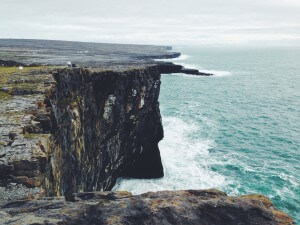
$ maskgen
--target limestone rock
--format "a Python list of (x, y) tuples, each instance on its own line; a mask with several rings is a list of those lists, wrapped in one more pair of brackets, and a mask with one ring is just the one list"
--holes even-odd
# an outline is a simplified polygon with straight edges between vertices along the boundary
[(293, 221), (290, 217), (274, 208), (270, 200), (260, 195), (250, 195), (238, 197), (229, 197), (224, 193), (213, 189), (211, 190), (196, 190), (151, 192), (133, 197), (129, 192), (95, 192), (75, 194), (75, 202), (67, 202), (62, 198), (52, 198), (37, 200), (29, 200), (17, 201), (8, 203), (0, 208), (0, 223), (15, 225), (21, 224), (26, 225), (50, 224), (71, 225), (87, 225), (92, 224), (115, 225), (119, 224), (136, 225), (147, 224), (152, 225), (171, 224), (186, 225), (190, 224), (199, 225), (272, 225), (292, 225)]
[(58, 147), (53, 152), (53, 162), (49, 174), (49, 184), (54, 186), (46, 188), (50, 191), (61, 190), (54, 195), (68, 195), (80, 191), (110, 190), (114, 185), (117, 178), (123, 176), (141, 178), (158, 178), (163, 176), (163, 170), (158, 146), (158, 142), (163, 138), (163, 131), (158, 101), (160, 86), (160, 71), (155, 67), (149, 67), (142, 69), (132, 69), (124, 72), (106, 71), (77, 68), (57, 70), (54, 76), (56, 80), (56, 87), (50, 98), (55, 117), (52, 119), (59, 125), (54, 136)]

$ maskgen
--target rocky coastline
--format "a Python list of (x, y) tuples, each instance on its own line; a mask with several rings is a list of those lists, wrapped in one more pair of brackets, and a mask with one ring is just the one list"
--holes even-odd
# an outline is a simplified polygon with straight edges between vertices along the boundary
[[(167, 191), (133, 196), (127, 192), (110, 192), (118, 177), (147, 178), (159, 178), (164, 176), (158, 145), (164, 134), (158, 102), (161, 74), (170, 73), (181, 73), (204, 76), (212, 75), (171, 63), (159, 62), (152, 60), (179, 57), (180, 53), (171, 52), (169, 47), (155, 46), (119, 45), (57, 41), (0, 39), (0, 224), (7, 224), (294, 224), (289, 216), (275, 209), (268, 199), (259, 195), (228, 197), (225, 193), (215, 190), (203, 190)], [(75, 67), (66, 66), (70, 60)]]
[(288, 216), (273, 208), (272, 204), (266, 197), (259, 195), (250, 195), (238, 197), (229, 197), (224, 193), (214, 189), (210, 190), (196, 190), (174, 191), (151, 192), (140, 195), (133, 196), (128, 192), (91, 192), (74, 194), (74, 202), (66, 201), (62, 198), (42, 198), (38, 200), (22, 200), (9, 203), (3, 206), (0, 212), (0, 223), (16, 225), (19, 224), (62, 224), (66, 225), (101, 224), (105, 225), (124, 224), (188, 224), (202, 225), (213, 224), (240, 225), (251, 224), (267, 225), (276, 224), (292, 224), (292, 220)]

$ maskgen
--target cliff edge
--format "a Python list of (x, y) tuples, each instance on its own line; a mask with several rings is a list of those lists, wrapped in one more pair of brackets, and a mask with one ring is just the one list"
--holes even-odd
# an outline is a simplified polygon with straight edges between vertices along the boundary
[(187, 190), (185, 191), (165, 191), (153, 193), (151, 192), (136, 196), (132, 196), (129, 192), (99, 192), (81, 193), (74, 195), (75, 202), (66, 202), (63, 198), (43, 199), (32, 201), (21, 201), (11, 202), (3, 206), (0, 210), (0, 223), (14, 225), (21, 224), (32, 225), (53, 224), (68, 225), (101, 224), (105, 225), (126, 224), (131, 225), (150, 224), (148, 225), (171, 224), (220, 225), (246, 225), (250, 224), (265, 225), (293, 225), (292, 220), (285, 214), (275, 209), (270, 201), (262, 195), (249, 195), (238, 197), (228, 197), (225, 193), (215, 190)]

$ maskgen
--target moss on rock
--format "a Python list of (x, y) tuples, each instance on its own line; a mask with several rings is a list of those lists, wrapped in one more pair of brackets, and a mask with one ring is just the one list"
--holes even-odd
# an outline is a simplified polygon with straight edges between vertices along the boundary
[(8, 100), (12, 98), (11, 94), (8, 93), (3, 91), (0, 91), (0, 101), (7, 100)]
[(25, 139), (38, 139), (47, 138), (51, 135), (47, 134), (41, 134), (31, 133), (27, 133), (23, 135)]

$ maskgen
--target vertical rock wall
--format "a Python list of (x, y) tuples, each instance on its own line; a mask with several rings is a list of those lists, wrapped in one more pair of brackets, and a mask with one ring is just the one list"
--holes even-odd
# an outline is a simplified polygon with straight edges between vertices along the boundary
[(56, 127), (54, 134), (55, 148), (49, 161), (45, 185), (49, 195), (62, 195), (69, 196), (74, 192), (85, 191), (110, 190), (115, 183), (117, 178), (121, 176), (140, 178), (156, 178), (164, 176), (158, 147), (158, 143), (163, 137), (163, 131), (158, 100), (160, 88), (160, 73), (157, 67), (148, 67), (148, 68), (129, 70), (124, 72), (102, 71), (93, 71), (81, 68), (65, 69), (58, 70), (54, 75), (56, 82), (56, 87), (53, 91), (50, 101), (54, 112), (52, 120)]

